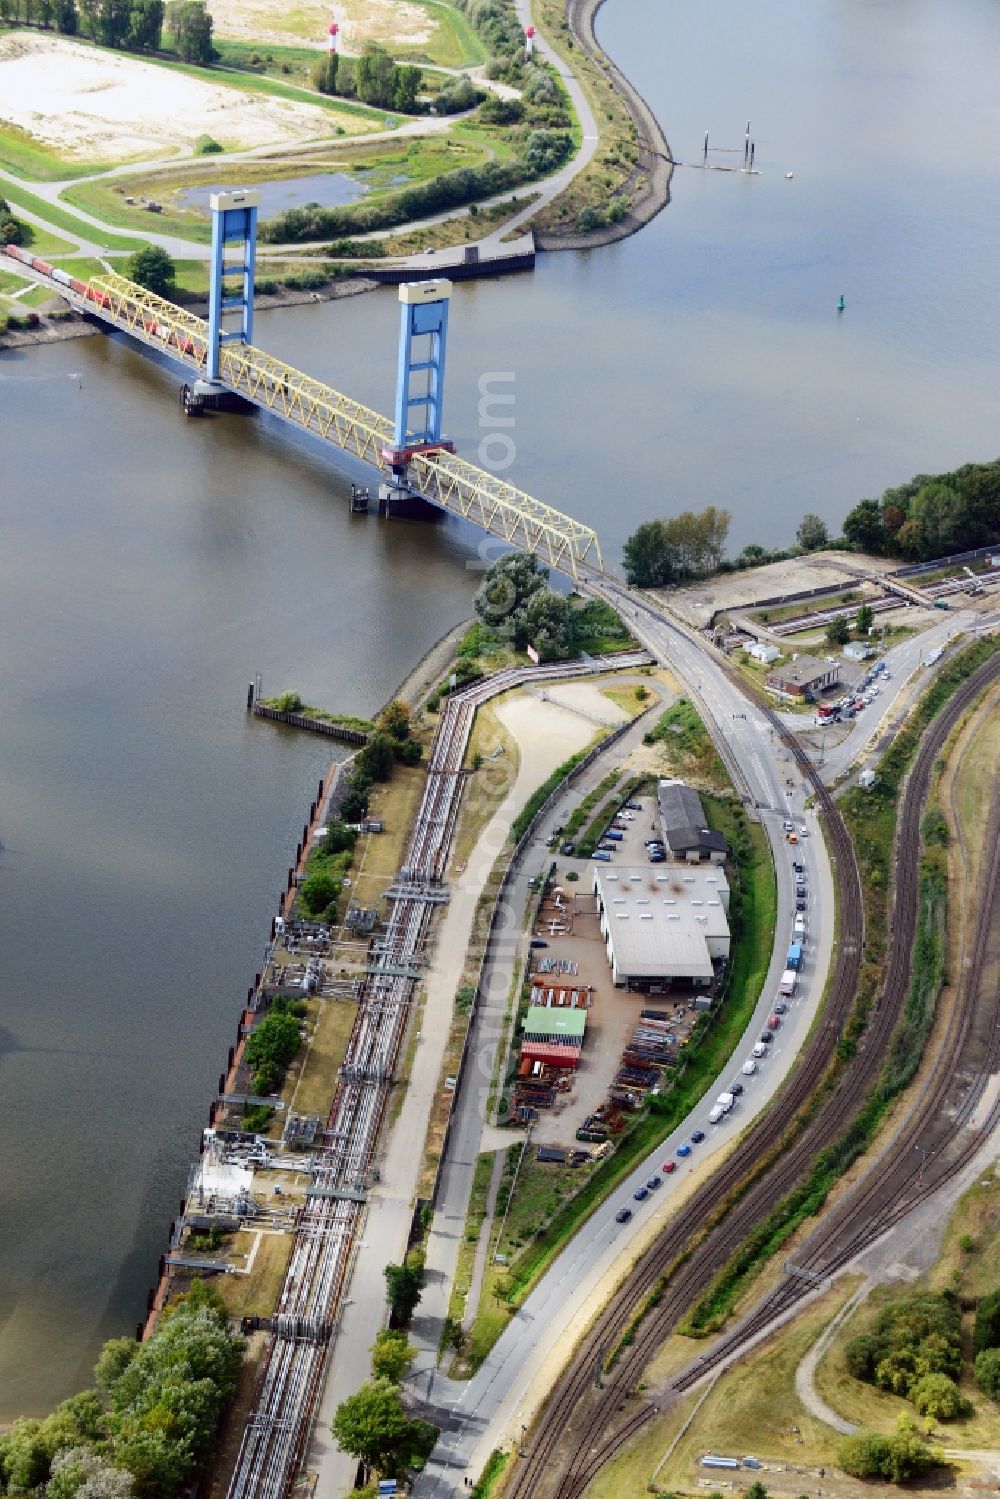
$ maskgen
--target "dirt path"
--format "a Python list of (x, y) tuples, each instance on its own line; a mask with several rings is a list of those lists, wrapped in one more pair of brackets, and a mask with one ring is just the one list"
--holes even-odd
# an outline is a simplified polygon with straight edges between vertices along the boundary
[(843, 1435), (852, 1435), (858, 1428), (856, 1424), (840, 1416), (820, 1396), (815, 1386), (815, 1374), (820, 1360), (824, 1356), (839, 1328), (869, 1294), (871, 1282), (865, 1280), (831, 1320), (797, 1367), (795, 1375), (795, 1388), (798, 1398), (815, 1418), (830, 1426)]

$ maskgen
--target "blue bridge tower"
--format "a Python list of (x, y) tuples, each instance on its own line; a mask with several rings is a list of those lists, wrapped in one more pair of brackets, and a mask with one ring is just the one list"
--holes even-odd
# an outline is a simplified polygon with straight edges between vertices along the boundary
[(454, 443), (442, 436), (442, 417), (449, 302), (452, 284), (445, 279), (404, 283), (399, 286), (400, 329), (394, 425), (394, 446), (383, 450), (384, 460), (399, 474), (415, 454), (436, 450), (454, 451)]
[[(239, 190), (211, 194), (210, 201), (212, 220), (212, 237), (209, 308), (209, 342), (206, 375), (211, 382), (219, 379), (221, 343), (233, 339), (247, 344), (252, 343), (253, 325), (253, 293), (259, 192)], [(224, 319), (239, 316), (239, 328), (225, 329)], [(227, 260), (227, 246), (238, 246), (236, 257)]]

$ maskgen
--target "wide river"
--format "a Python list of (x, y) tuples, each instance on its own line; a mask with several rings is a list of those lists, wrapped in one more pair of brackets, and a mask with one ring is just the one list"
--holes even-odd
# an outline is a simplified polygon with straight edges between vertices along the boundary
[[(346, 711), (377, 709), (421, 653), (466, 613), (487, 550), (460, 525), (423, 526), (349, 516), (345, 498), (358, 471), (290, 438), (268, 420), (229, 417), (186, 424), (176, 404), (177, 375), (107, 338), (0, 356), (0, 1099), (0, 1416), (38, 1411), (84, 1384), (102, 1339), (134, 1329), (165, 1238), (304, 815), (329, 755), (325, 743), (247, 722), (241, 708), (249, 677)], [(749, 117), (759, 177), (678, 168), (670, 208), (636, 238), (591, 254), (543, 256), (534, 275), (457, 288), (452, 317), (446, 424), (468, 456), (501, 454), (498, 429), (517, 447), (510, 478), (598, 527), (610, 562), (640, 519), (714, 502), (733, 511), (732, 542), (787, 543), (807, 509), (836, 525), (855, 500), (918, 472), (996, 456), (1000, 356), (999, 11), (992, 0), (755, 0), (610, 0), (599, 16), (602, 42), (657, 110), (678, 160), (699, 163), (706, 129), (719, 165), (739, 164)], [(397, 301), (388, 293), (258, 316), (257, 342), (385, 410), (391, 406)], [(482, 378), (515, 397), (511, 430), (480, 406)]]

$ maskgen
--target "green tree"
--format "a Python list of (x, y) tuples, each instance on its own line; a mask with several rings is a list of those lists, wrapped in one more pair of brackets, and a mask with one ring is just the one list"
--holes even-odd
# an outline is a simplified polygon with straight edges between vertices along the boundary
[(392, 1263), (386, 1265), (384, 1272), (387, 1284), (387, 1300), (394, 1320), (404, 1326), (408, 1324), (421, 1298), (424, 1281), (424, 1271), (422, 1263), (414, 1263), (409, 1259), (401, 1265)]
[(372, 1370), (375, 1377), (399, 1384), (412, 1363), (417, 1351), (408, 1341), (403, 1331), (384, 1330), (378, 1334), (372, 1349)]
[(623, 566), (628, 584), (640, 587), (660, 587), (674, 580), (677, 569), (677, 559), (673, 548), (667, 540), (662, 520), (651, 520), (641, 524), (626, 541), (623, 550)]
[(545, 587), (549, 573), (533, 555), (515, 552), (502, 557), (488, 568), (475, 597), (475, 609), (480, 620), (491, 630), (508, 634), (513, 634), (512, 618), (527, 602), (531, 595)]
[(375, 42), (367, 42), (361, 56), (355, 60), (355, 87), (358, 99), (377, 108), (391, 108), (394, 104), (398, 69), (386, 49)]
[(909, 1397), (918, 1413), (939, 1420), (951, 1420), (968, 1413), (971, 1408), (969, 1402), (961, 1394), (954, 1380), (945, 1374), (932, 1372), (924, 1375), (911, 1387)]
[(78, 15), (75, 0), (58, 0), (56, 11), (56, 23), (58, 31), (65, 35), (76, 35), (78, 26)]
[(796, 536), (798, 545), (807, 551), (812, 551), (826, 546), (829, 538), (827, 526), (821, 518), (813, 513), (807, 513), (802, 518), (797, 529)]
[(393, 699), (382, 711), (376, 721), (377, 729), (397, 741), (404, 741), (410, 736), (411, 726), (409, 706), (401, 699)]
[(885, 538), (881, 512), (879, 501), (875, 499), (864, 499), (846, 515), (843, 525), (843, 536), (856, 550), (878, 552), (882, 550)]
[(306, 876), (299, 888), (299, 897), (303, 907), (310, 917), (323, 917), (335, 904), (341, 892), (343, 883), (322, 867)]
[(923, 552), (928, 557), (934, 557), (965, 547), (967, 539), (967, 506), (964, 498), (954, 487), (941, 481), (933, 481), (922, 486), (912, 500), (909, 515), (911, 520), (920, 526), (923, 537)]
[(385, 732), (376, 731), (369, 738), (368, 742), (356, 757), (355, 764), (373, 781), (385, 782), (391, 778), (396, 756), (396, 744)]
[(855, 631), (859, 637), (868, 635), (874, 623), (874, 614), (870, 605), (862, 604), (859, 608), (855, 622)]
[(285, 1070), (301, 1047), (302, 1039), (298, 1021), (291, 1014), (276, 1012), (272, 1008), (247, 1039), (244, 1051), (246, 1061), (253, 1071), (255, 1092), (269, 1093), (280, 1082)]
[(183, 60), (204, 65), (213, 62), (217, 56), (213, 44), (213, 20), (203, 0), (170, 0), (166, 13), (167, 26), (174, 40), (175, 49)]
[(426, 1459), (436, 1439), (438, 1429), (428, 1423), (410, 1418), (403, 1407), (398, 1386), (385, 1379), (377, 1379), (368, 1382), (339, 1406), (332, 1423), (332, 1431), (341, 1448), (376, 1472), (400, 1475), (407, 1468)]
[(980, 1389), (993, 1400), (1000, 1402), (1000, 1348), (986, 1348), (977, 1354), (975, 1361), (975, 1378)]
[(723, 559), (731, 518), (730, 512), (715, 506), (708, 506), (701, 512), (685, 511), (663, 522), (665, 538), (675, 552), (677, 572), (682, 576), (699, 575), (715, 570)]
[(314, 66), (311, 75), (313, 84), (317, 91), (326, 95), (335, 95), (337, 91), (337, 83), (340, 58), (338, 52), (331, 52), (319, 59)]
[(768, 1492), (764, 1485), (759, 1480), (754, 1482), (746, 1492), (745, 1499), (769, 1499)]
[(988, 1349), (1000, 1346), (1000, 1288), (980, 1298), (976, 1310), (974, 1333), (974, 1350), (976, 1354)]
[(826, 631), (826, 638), (829, 644), (836, 646), (846, 645), (850, 639), (850, 627), (845, 617), (837, 617), (829, 622)]
[(160, 47), (165, 11), (165, 0), (131, 0), (125, 43), (126, 47), (135, 51), (156, 50)]
[(422, 83), (422, 72), (417, 66), (404, 65), (396, 67), (395, 83), (392, 104), (394, 109), (402, 113), (414, 114), (417, 107), (417, 95)]
[(844, 1360), (849, 1373), (857, 1380), (873, 1383), (878, 1359), (878, 1344), (875, 1338), (869, 1335), (860, 1335), (850, 1340), (844, 1350)]
[(104, 1344), (95, 1367), (94, 1372), (98, 1385), (105, 1395), (110, 1398), (113, 1388), (134, 1359), (140, 1346), (133, 1338), (123, 1338), (111, 1339)]
[(133, 1499), (135, 1490), (131, 1474), (118, 1467), (112, 1466), (108, 1459), (87, 1447), (65, 1448), (57, 1453), (52, 1462), (51, 1476), (45, 1490), (46, 1499)]
[(514, 643), (519, 646), (533, 645), (542, 660), (546, 661), (566, 656), (573, 636), (576, 612), (568, 598), (544, 588), (532, 594), (524, 605), (513, 615)]
[(131, 280), (158, 295), (169, 298), (175, 289), (175, 268), (173, 260), (167, 252), (159, 246), (151, 245), (142, 248), (131, 255), (126, 263), (126, 273)]

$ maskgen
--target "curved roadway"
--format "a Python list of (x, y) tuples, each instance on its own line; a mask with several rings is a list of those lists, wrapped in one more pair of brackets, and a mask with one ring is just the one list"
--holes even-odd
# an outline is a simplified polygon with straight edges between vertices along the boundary
[[(764, 1107), (792, 1066), (809, 1027), (826, 979), (832, 947), (834, 896), (831, 870), (816, 818), (803, 810), (803, 784), (767, 725), (726, 677), (709, 649), (635, 598), (615, 587), (616, 600), (640, 642), (683, 680), (717, 737), (725, 743), (746, 800), (756, 808), (773, 850), (777, 880), (778, 911), (775, 947), (761, 998), (734, 1055), (688, 1118), (629, 1175), (616, 1194), (585, 1223), (532, 1291), (474, 1377), (461, 1384), (435, 1376), (431, 1393), (445, 1432), (414, 1489), (420, 1499), (441, 1499), (477, 1477), (493, 1448), (518, 1439), (592, 1313), (626, 1271), (635, 1253), (697, 1182), (705, 1178), (718, 1155)], [(741, 1077), (746, 1089), (735, 1109), (714, 1128), (706, 1120), (713, 1099), (740, 1071), (773, 1006), (792, 929), (795, 902), (793, 857), (804, 863), (807, 888), (806, 948), (801, 981), (778, 1037), (753, 1077)], [(699, 1125), (709, 1136), (646, 1203), (637, 1206), (630, 1195)], [(789, 819), (808, 832), (796, 847), (788, 845), (782, 823)], [(636, 1209), (631, 1223), (617, 1224), (614, 1211), (626, 1203)]]

